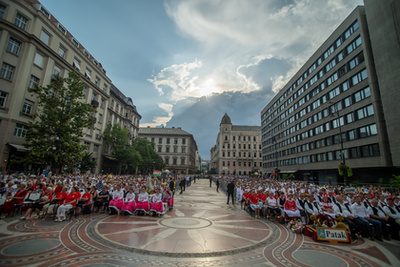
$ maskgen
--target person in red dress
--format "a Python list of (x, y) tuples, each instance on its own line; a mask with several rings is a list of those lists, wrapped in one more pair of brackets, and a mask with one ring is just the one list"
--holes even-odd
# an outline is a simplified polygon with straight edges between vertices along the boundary
[(15, 206), (15, 204), (21, 204), (23, 201), (28, 192), (24, 183), (19, 183), (18, 188), (19, 186), (19, 190), (13, 197), (12, 195), (7, 197), (6, 201), (4, 203), (0, 208), (0, 218), (2, 214), (8, 215), (7, 214), (13, 213)]
[(297, 205), (294, 199), (292, 194), (290, 194), (289, 193), (288, 198), (285, 202), (284, 206), (284, 210), (288, 217), (300, 217), (300, 210), (298, 210)]

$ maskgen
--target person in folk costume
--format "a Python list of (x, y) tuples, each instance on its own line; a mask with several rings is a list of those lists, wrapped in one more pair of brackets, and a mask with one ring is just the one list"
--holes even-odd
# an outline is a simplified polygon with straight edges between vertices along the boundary
[(163, 206), (162, 199), (162, 195), (159, 188), (157, 187), (155, 191), (156, 191), (154, 195), (152, 196), (152, 200), (150, 206), (150, 212), (154, 212), (154, 215), (163, 213)]
[(173, 194), (169, 186), (168, 188), (167, 186), (166, 191), (163, 192), (163, 199), (162, 201), (167, 203), (170, 210), (171, 209), (173, 208), (174, 199), (173, 198)]
[(396, 231), (392, 231), (392, 235), (391, 236), (393, 239), (400, 240), (399, 234), (400, 224), (400, 212), (395, 207), (393, 197), (392, 199), (391, 197), (387, 199), (387, 203), (388, 205), (383, 208), (384, 211), (389, 217), (388, 221), (392, 228), (394, 228), (398, 230)]
[(283, 209), (284, 207), (284, 203), (285, 205), (286, 200), (284, 192), (280, 192), (280, 195), (278, 199), (278, 203), (279, 207)]
[(147, 192), (146, 191), (146, 186), (142, 186), (141, 191), (138, 195), (138, 199), (136, 205), (136, 211), (141, 210), (139, 211), (143, 211), (146, 213), (148, 212), (150, 207), (149, 204), (149, 196)]
[[(371, 202), (371, 206), (367, 208), (367, 211), (371, 218), (373, 218), (381, 222), (382, 228), (383, 238), (389, 240), (389, 231), (388, 222), (390, 217), (386, 214), (385, 213), (382, 207), (380, 207), (377, 199), (372, 199)], [(397, 229), (397, 234), (399, 230), (400, 229)]]
[(135, 199), (135, 195), (134, 190), (136, 190), (132, 187), (131, 186), (128, 190), (127, 194), (125, 196), (123, 204), (121, 210), (130, 214), (133, 214), (135, 209), (136, 204)]
[(124, 194), (121, 188), (121, 184), (120, 186), (119, 184), (114, 187), (115, 189), (112, 194), (112, 199), (109, 204), (109, 208), (112, 208), (116, 210), (119, 216), (124, 200)]
[(289, 217), (301, 217), (300, 212), (300, 211), (297, 207), (295, 200), (294, 201), (293, 196), (291, 193), (288, 196), (288, 198), (285, 202), (284, 207), (284, 211), (287, 215)]
[(320, 204), (320, 208), (321, 206), (322, 213), (329, 215), (334, 218), (336, 217), (333, 209), (334, 203), (329, 202), (329, 200), (328, 196), (324, 196), (322, 202)]

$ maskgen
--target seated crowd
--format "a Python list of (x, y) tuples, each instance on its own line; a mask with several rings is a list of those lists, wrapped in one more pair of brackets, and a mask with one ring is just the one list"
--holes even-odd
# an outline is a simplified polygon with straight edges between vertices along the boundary
[(309, 183), (290, 181), (279, 181), (271, 179), (267, 179), (236, 177), (219, 177), (218, 179), (227, 182), (234, 178), (236, 189), (236, 197), (238, 201), (244, 204), (244, 208), (249, 210), (257, 218), (263, 217), (267, 218), (282, 217), (282, 219), (287, 221), (296, 218), (302, 221), (304, 225), (313, 223), (310, 219), (311, 215), (323, 215), (333, 219), (340, 215), (343, 219), (343, 222), (348, 226), (352, 240), (357, 239), (357, 234), (372, 240), (394, 239), (399, 240), (400, 220), (400, 201), (399, 188), (396, 192), (391, 193), (379, 187), (362, 187), (356, 188), (354, 193), (345, 193), (345, 187), (341, 186), (320, 186)]
[(148, 192), (146, 185), (146, 178), (139, 176), (74, 176), (70, 175), (46, 177), (43, 175), (37, 178), (34, 176), (10, 176), (1, 176), (0, 191), (0, 217), (3, 215), (13, 215), (16, 209), (18, 209), (25, 214), (19, 219), (24, 220), (28, 218), (32, 218), (37, 219), (41, 218), (46, 219), (51, 215), (58, 221), (66, 220), (68, 216), (83, 214), (87, 214), (93, 212), (110, 212), (110, 214), (124, 214), (128, 215), (137, 214), (145, 215), (149, 214), (154, 215), (161, 215), (173, 208), (173, 198), (175, 187), (175, 179), (171, 177), (166, 177), (162, 183), (158, 181), (160, 185), (155, 187), (153, 191)]

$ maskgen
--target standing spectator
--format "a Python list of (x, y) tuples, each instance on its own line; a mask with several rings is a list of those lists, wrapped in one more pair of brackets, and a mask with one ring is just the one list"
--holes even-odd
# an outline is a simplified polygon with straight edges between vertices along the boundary
[(216, 191), (219, 192), (219, 184), (220, 186), (219, 181), (217, 178), (216, 183), (216, 187), (217, 185)]
[(235, 187), (234, 182), (235, 181), (231, 180), (227, 187), (227, 192), (228, 196), (227, 203), (229, 206), (229, 199), (231, 196), (232, 203), (234, 206), (234, 195)]
[(212, 187), (212, 177), (211, 176), (209, 177), (210, 187)]

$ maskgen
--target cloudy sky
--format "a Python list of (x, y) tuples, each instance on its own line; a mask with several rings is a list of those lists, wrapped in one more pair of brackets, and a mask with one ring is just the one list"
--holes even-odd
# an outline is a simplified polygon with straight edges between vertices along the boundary
[(103, 66), (113, 83), (126, 95), (131, 97), (142, 117), (141, 126), (151, 126), (180, 127), (193, 135), (198, 145), (200, 155), (204, 159), (210, 159), (210, 150), (215, 144), (220, 122), (226, 112), (234, 125), (260, 125), (260, 113), (277, 91), (284, 85), (356, 6), (363, 4), (362, 0), (180, 0), (163, 1), (159, 0), (134, 1), (128, 0), (111, 1), (107, 0), (39, 0)]

